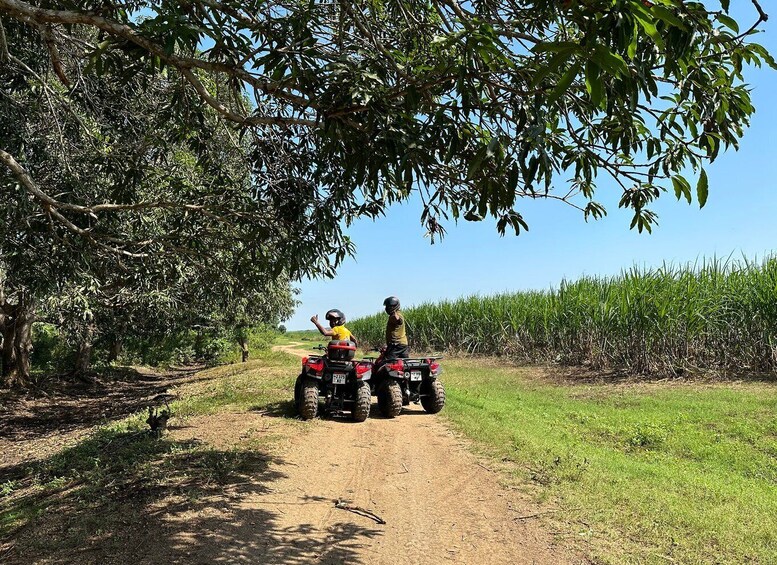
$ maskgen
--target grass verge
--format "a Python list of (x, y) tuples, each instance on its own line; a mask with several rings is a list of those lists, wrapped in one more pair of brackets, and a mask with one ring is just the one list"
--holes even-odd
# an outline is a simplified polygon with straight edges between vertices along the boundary
[(299, 330), (295, 331), (290, 331), (276, 336), (274, 344), (285, 345), (302, 342), (305, 343), (309, 342), (313, 344), (321, 343), (325, 343), (329, 338), (321, 335), (319, 331), (315, 330)]
[[(304, 423), (291, 418), (275, 419), (272, 426), (257, 430), (247, 426), (262, 414), (292, 416), (292, 404), (289, 395), (299, 362), (296, 357), (264, 350), (256, 360), (243, 364), (218, 367), (199, 373), (198, 380), (172, 390), (179, 398), (172, 404), (171, 430), (158, 440), (147, 432), (146, 412), (140, 412), (122, 420), (95, 428), (87, 437), (49, 457), (4, 469), (0, 487), (0, 550), (4, 541), (21, 562), (50, 559), (53, 554), (66, 561), (99, 539), (101, 550), (110, 553), (112, 547), (126, 547), (132, 532), (128, 525), (141, 524), (146, 531), (154, 505), (164, 505), (176, 497), (190, 502), (216, 495), (229, 486), (274, 479), (269, 463), (273, 460), (272, 445), (287, 434), (278, 433), (278, 426), (305, 427)], [(195, 420), (199, 427), (194, 436), (186, 431)]]
[(553, 518), (569, 536), (588, 541), (593, 558), (606, 563), (773, 563), (777, 561), (777, 388), (768, 384), (667, 384), (581, 385), (555, 384), (537, 376), (541, 369), (502, 368), (474, 360), (448, 360), (444, 380), (449, 399), (444, 414), (454, 427), (476, 441), (487, 454), (506, 462), (518, 484), (529, 484), (534, 495), (555, 501), (561, 511)]

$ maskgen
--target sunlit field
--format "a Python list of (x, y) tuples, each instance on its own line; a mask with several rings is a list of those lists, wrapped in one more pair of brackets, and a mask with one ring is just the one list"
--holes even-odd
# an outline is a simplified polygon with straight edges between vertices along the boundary
[[(423, 304), (405, 311), (412, 348), (418, 350), (452, 350), (471, 354), (506, 355), (519, 361), (585, 364), (595, 368), (618, 368), (634, 373), (654, 373), (671, 376), (699, 369), (709, 369), (735, 373), (774, 373), (777, 368), (777, 260), (772, 258), (761, 263), (709, 261), (696, 265), (645, 270), (636, 268), (611, 278), (591, 277), (562, 282), (558, 288), (484, 297), (474, 296), (457, 300)], [(351, 322), (350, 327), (362, 340), (380, 343), (385, 332), (385, 315), (378, 314)]]
[(763, 383), (715, 384), (681, 383), (574, 384), (549, 380), (541, 368), (503, 368), (476, 360), (447, 360), (443, 377), (449, 399), (442, 415), (473, 441), (476, 448), (494, 458), (494, 466), (506, 465), (506, 479), (551, 504), (552, 511), (541, 517), (573, 543), (581, 544), (594, 557), (608, 563), (774, 563), (777, 555), (777, 387)]

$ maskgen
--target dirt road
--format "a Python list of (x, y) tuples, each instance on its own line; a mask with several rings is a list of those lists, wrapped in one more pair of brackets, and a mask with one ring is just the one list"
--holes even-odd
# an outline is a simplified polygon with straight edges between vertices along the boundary
[[(538, 512), (526, 499), (499, 486), (497, 474), (482, 467), (440, 420), (411, 405), (394, 421), (375, 416), (360, 424), (345, 421), (316, 421), (311, 430), (294, 439), (285, 449), (270, 490), (242, 495), (235, 509), (249, 524), (263, 521), (267, 536), (254, 543), (232, 548), (225, 560), (258, 563), (362, 563), (371, 565), (409, 563), (478, 563), (499, 564), (580, 562), (579, 558), (553, 545), (551, 536), (532, 520), (523, 518)], [(216, 557), (211, 545), (200, 543), (200, 559)], [(218, 544), (218, 532), (202, 533), (213, 538)], [(336, 501), (355, 510), (337, 508)], [(282, 349), (296, 353), (292, 345)]]
[[(475, 459), (463, 450), (454, 437), (433, 417), (411, 409), (396, 420), (370, 419), (363, 424), (335, 421), (318, 421), (314, 430), (292, 443), (278, 471), (286, 475), (273, 483), (272, 492), (256, 494), (241, 500), (241, 510), (276, 515), (273, 527), (277, 537), (268, 544), (245, 549), (244, 561), (260, 563), (354, 563), (395, 565), (399, 563), (567, 563), (575, 560), (551, 546), (551, 539), (531, 521), (515, 519), (535, 513), (533, 509), (499, 486), (494, 474), (478, 466)], [(335, 506), (336, 499), (365, 510), (385, 520), (385, 524)]]
[[(111, 491), (109, 483), (100, 497), (92, 493), (87, 503), (79, 502), (80, 483), (48, 497), (50, 507), (0, 548), (0, 561), (9, 563), (158, 564), (248, 563), (281, 565), (322, 564), (522, 564), (581, 563), (585, 561), (558, 545), (536, 516), (542, 512), (526, 496), (500, 486), (498, 473), (488, 470), (444, 424), (442, 418), (424, 413), (420, 407), (410, 406), (395, 420), (381, 418), (374, 403), (372, 415), (364, 424), (343, 420), (317, 420), (304, 424), (289, 417), (287, 407), (261, 407), (245, 412), (220, 412), (192, 417), (172, 427), (166, 443), (159, 446), (166, 454), (146, 462), (167, 470), (152, 485), (126, 479), (123, 488)], [(250, 455), (239, 473), (218, 473), (224, 468), (241, 453)], [(276, 438), (267, 449), (245, 449), (245, 444), (255, 438)], [(285, 352), (304, 354), (293, 346), (284, 346)], [(203, 446), (199, 450), (185, 451), (191, 445)], [(175, 453), (176, 444), (184, 450), (180, 456)], [(55, 438), (45, 433), (46, 442)]]

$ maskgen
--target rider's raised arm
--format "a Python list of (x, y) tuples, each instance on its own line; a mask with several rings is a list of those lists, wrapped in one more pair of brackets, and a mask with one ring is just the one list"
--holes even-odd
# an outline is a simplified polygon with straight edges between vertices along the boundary
[(319, 316), (315, 315), (310, 318), (311, 322), (313, 322), (322, 335), (327, 336), (333, 336), (334, 334), (331, 330), (323, 327), (318, 320), (318, 317)]

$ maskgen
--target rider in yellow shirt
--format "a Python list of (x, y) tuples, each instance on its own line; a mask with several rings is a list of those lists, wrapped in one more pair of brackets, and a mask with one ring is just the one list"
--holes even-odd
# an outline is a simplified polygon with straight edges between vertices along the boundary
[(344, 324), (346, 320), (344, 314), (337, 309), (331, 309), (324, 315), (330, 325), (330, 329), (325, 328), (319, 323), (317, 315), (312, 316), (311, 320), (316, 326), (322, 335), (330, 337), (334, 340), (347, 341), (349, 340), (358, 346), (358, 342), (355, 336), (346, 328)]

